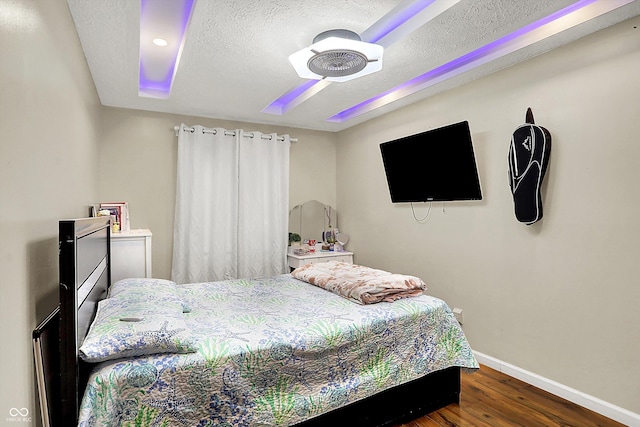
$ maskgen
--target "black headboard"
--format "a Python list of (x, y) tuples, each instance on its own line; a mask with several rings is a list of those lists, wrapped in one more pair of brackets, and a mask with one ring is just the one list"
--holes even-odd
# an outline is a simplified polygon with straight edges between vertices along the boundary
[(78, 349), (84, 338), (95, 315), (98, 301), (104, 298), (111, 282), (110, 255), (110, 242), (111, 232), (109, 216), (59, 221), (59, 271), (60, 293), (60, 371), (61, 415), (64, 425), (76, 425), (79, 411), (79, 402), (85, 387), (88, 367), (82, 364), (78, 356)]

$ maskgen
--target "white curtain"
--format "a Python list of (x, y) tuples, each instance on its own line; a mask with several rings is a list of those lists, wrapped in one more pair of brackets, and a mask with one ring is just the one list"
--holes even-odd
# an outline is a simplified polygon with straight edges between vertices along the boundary
[(237, 130), (231, 131), (219, 128), (207, 129), (200, 126), (188, 127), (183, 124), (178, 131), (178, 155), (172, 279), (178, 283), (189, 283), (220, 280), (231, 278), (250, 278), (270, 276), (287, 272), (286, 252), (288, 239), (289, 136)]

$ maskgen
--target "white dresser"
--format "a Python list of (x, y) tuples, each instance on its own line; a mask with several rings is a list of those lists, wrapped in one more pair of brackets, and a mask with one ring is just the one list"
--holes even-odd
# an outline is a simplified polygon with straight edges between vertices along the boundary
[(291, 269), (294, 269), (307, 264), (333, 261), (337, 261), (349, 263), (353, 264), (353, 253), (351, 252), (316, 251), (316, 252), (303, 255), (288, 254), (288, 264)]
[(148, 229), (136, 229), (125, 232), (111, 233), (111, 269), (112, 283), (125, 278), (152, 278), (152, 232)]

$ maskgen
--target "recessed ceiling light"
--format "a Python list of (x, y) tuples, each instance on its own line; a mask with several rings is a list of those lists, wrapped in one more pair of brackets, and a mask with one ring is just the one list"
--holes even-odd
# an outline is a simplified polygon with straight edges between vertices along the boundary
[[(197, 0), (140, 0), (140, 26), (139, 75), (138, 96), (165, 99), (169, 97), (184, 45), (188, 26)], [(160, 45), (162, 49), (155, 48)], [(162, 38), (156, 37), (161, 34)]]

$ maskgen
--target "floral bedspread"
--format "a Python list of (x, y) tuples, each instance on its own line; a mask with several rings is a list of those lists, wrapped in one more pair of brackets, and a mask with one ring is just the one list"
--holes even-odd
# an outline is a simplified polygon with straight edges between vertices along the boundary
[(178, 285), (179, 293), (188, 312), (184, 314), (186, 324), (197, 343), (197, 352), (183, 354), (165, 353), (110, 360), (97, 364), (92, 373), (81, 405), (79, 426), (285, 426), (297, 423), (438, 370), (453, 366), (475, 369), (478, 365), (464, 335), (449, 308), (443, 301), (426, 295), (370, 305), (357, 305), (335, 294), (285, 275), (272, 278)]

